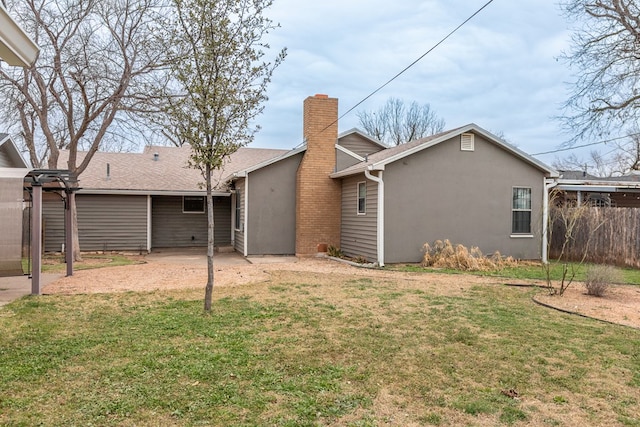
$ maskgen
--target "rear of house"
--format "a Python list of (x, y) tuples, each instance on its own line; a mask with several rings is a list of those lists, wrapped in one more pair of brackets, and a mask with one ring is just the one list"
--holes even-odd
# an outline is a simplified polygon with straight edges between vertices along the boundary
[(545, 178), (554, 175), (554, 171), (475, 125), (471, 124), (463, 127), (372, 154), (366, 161), (334, 173), (333, 177), (342, 181), (342, 217), (341, 248), (346, 255), (364, 258), (381, 263), (420, 262), (424, 244), (446, 239), (469, 247), (476, 246), (486, 253), (498, 252), (522, 259), (540, 259), (542, 246), (542, 212), (545, 194)]

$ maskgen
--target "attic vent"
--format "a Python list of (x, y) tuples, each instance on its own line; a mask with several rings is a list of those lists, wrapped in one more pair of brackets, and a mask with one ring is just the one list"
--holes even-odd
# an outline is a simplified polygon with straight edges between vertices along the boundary
[(474, 134), (472, 133), (465, 133), (461, 134), (461, 151), (474, 151)]

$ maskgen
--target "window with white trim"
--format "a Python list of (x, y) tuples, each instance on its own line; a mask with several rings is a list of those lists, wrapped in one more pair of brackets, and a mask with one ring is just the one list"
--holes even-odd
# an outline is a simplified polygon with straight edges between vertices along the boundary
[(205, 196), (183, 196), (183, 213), (205, 213)]
[(517, 187), (513, 187), (512, 208), (512, 234), (531, 234), (531, 215), (532, 211), (531, 206), (531, 188)]
[(358, 215), (362, 215), (366, 214), (366, 182), (359, 182), (357, 185), (357, 211)]

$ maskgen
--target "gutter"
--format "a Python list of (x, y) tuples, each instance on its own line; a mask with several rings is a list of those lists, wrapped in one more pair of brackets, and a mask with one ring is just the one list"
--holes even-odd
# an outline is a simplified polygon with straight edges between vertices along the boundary
[(39, 52), (39, 48), (36, 44), (11, 17), (1, 2), (0, 3), (0, 58), (8, 64), (12, 66), (18, 66), (26, 68), (30, 67), (36, 60)]
[(382, 178), (383, 172), (381, 169), (377, 177), (371, 174), (369, 169), (365, 169), (364, 172), (366, 178), (377, 183), (378, 184), (377, 213), (377, 260), (379, 267), (384, 267), (384, 191), (384, 182)]

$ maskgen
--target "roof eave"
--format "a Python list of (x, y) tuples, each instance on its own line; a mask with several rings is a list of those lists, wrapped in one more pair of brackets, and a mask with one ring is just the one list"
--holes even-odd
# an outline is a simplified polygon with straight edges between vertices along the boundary
[(12, 66), (30, 67), (36, 60), (39, 52), (39, 48), (14, 20), (13, 20), (4, 7), (0, 2), (0, 57), (8, 64)]

